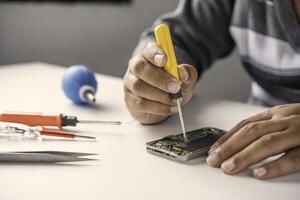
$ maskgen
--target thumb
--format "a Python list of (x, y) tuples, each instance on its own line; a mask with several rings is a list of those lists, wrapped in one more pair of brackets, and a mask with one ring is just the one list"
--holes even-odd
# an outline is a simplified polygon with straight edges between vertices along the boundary
[(183, 91), (190, 90), (192, 89), (196, 82), (197, 81), (198, 73), (197, 69), (193, 66), (188, 64), (183, 64), (179, 65), (179, 72), (180, 78), (182, 82), (182, 84), (181, 88)]

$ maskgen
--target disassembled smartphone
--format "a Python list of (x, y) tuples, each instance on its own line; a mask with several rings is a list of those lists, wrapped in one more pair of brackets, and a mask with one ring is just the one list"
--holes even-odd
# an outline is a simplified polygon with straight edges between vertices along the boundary
[(186, 142), (184, 141), (183, 134), (173, 135), (168, 136), (161, 139), (153, 141), (146, 143), (146, 147), (148, 152), (155, 155), (171, 160), (182, 163), (186, 163), (191, 160), (202, 156), (206, 155), (212, 145), (216, 141), (225, 134), (225, 131), (215, 128), (207, 127), (188, 132), (187, 133), (188, 141)]

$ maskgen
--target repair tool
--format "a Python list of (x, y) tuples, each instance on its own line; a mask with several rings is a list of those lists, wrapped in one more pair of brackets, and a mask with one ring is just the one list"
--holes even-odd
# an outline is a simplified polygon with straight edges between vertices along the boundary
[[(158, 46), (163, 50), (167, 57), (167, 62), (165, 66), (164, 65), (164, 70), (167, 72), (179, 81), (181, 82), (180, 80), (178, 66), (171, 36), (169, 28), (166, 24), (159, 24), (155, 29), (155, 35)], [(181, 108), (180, 102), (182, 98), (182, 94), (180, 90), (179, 92), (175, 94), (171, 94), (171, 99), (176, 99), (181, 126), (184, 138), (184, 141), (187, 142), (187, 136)]]
[(64, 75), (62, 81), (62, 87), (65, 94), (68, 98), (76, 104), (91, 104), (95, 103), (96, 100), (95, 96), (97, 91), (98, 85), (94, 72), (91, 71), (88, 67), (81, 65), (74, 65), (69, 68)]
[(0, 153), (0, 162), (7, 162), (38, 163), (51, 163), (68, 162), (89, 161), (94, 161), (98, 159), (86, 158), (84, 157), (86, 156), (90, 156), (97, 155), (99, 154), (87, 153), (68, 152), (60, 151), (21, 151), (19, 152), (6, 152)]
[(20, 113), (10, 112), (8, 113), (4, 113), (0, 114), (0, 121), (4, 122), (19, 123), (24, 124), (30, 126), (52, 126), (61, 128), (67, 126), (75, 126), (79, 123), (84, 124), (91, 124), (112, 125), (119, 125), (122, 123), (118, 121), (98, 121), (82, 120), (78, 120), (78, 118), (74, 116), (69, 116), (61, 114), (57, 115), (58, 116), (52, 115), (45, 115), (38, 113)]
[(14, 123), (0, 122), (0, 137), (1, 135), (9, 137), (17, 136), (18, 137), (39, 138), (42, 136), (46, 136), (59, 137), (73, 139), (80, 139), (78, 138), (85, 139), (97, 139), (94, 137), (86, 136), (69, 133), (60, 130), (48, 129), (43, 128), (45, 127), (38, 126), (32, 127), (22, 124)]

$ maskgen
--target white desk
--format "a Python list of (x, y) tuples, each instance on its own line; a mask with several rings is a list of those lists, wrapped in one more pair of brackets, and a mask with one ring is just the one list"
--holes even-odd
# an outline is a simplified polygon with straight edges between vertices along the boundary
[[(148, 154), (145, 150), (145, 142), (180, 131), (177, 116), (158, 126), (142, 126), (132, 120), (127, 111), (123, 102), (122, 81), (120, 79), (102, 75), (98, 75), (100, 89), (97, 97), (99, 106), (94, 108), (74, 106), (64, 96), (61, 89), (60, 83), (64, 68), (38, 63), (9, 66), (0, 68), (1, 91), (0, 110), (5, 111), (32, 111), (50, 113), (62, 113), (76, 116), (87, 119), (95, 119), (120, 120), (124, 124), (118, 127), (86, 125), (77, 127), (78, 132), (98, 137), (98, 142), (60, 141), (12, 141), (0, 140), (0, 151), (31, 150), (55, 150), (93, 152), (100, 154), (100, 161), (86, 162), (78, 164), (45, 165), (21, 164), (0, 164), (0, 200), (44, 200), (65, 199), (78, 200), (87, 199), (92, 200), (131, 199), (143, 200), (164, 199), (209, 199), (248, 200), (261, 199), (280, 200), (284, 199), (295, 200), (300, 200), (300, 173), (267, 181), (260, 181), (250, 177), (250, 171), (236, 176), (230, 176), (223, 174), (221, 170), (209, 167), (205, 162), (194, 165), (183, 165)], [(197, 96), (193, 100), (183, 111), (188, 129), (193, 129), (205, 126), (215, 126), (224, 129), (228, 129), (241, 119), (261, 111), (262, 108), (224, 100), (213, 100)]]

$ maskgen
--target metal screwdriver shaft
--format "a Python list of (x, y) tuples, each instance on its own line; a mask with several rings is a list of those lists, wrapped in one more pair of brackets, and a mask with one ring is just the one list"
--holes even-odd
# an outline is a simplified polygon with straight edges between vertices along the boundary
[(182, 112), (180, 103), (180, 99), (178, 97), (177, 102), (177, 104), (179, 116), (180, 121), (183, 134), (184, 140), (186, 143), (187, 141), (187, 136), (185, 126)]
[(110, 125), (121, 125), (121, 122), (117, 121), (99, 121), (83, 120), (78, 120), (78, 123), (85, 124), (95, 124)]
[(62, 115), (61, 120), (62, 118), (62, 126), (76, 126), (78, 124), (91, 124), (108, 125), (121, 125), (121, 122), (117, 121), (111, 121), (95, 120), (79, 120), (76, 116), (72, 116)]
[(88, 136), (78, 135), (74, 135), (75, 140), (77, 138), (88, 139), (95, 140), (96, 138), (97, 137)]

